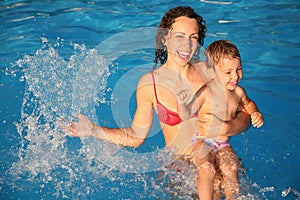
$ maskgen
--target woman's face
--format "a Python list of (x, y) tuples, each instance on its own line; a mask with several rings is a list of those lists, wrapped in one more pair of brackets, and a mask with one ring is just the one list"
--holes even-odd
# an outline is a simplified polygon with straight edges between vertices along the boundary
[(183, 66), (187, 64), (189, 62), (196, 51), (198, 46), (198, 40), (199, 36), (198, 31), (199, 31), (197, 20), (183, 16), (182, 17), (178, 17), (172, 25), (168, 35), (166, 37), (166, 44), (168, 52), (168, 58), (167, 62), (174, 62), (178, 65)]

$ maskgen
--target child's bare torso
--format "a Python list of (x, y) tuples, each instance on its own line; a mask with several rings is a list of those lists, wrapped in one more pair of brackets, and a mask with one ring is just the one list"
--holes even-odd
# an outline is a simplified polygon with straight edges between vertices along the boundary
[[(203, 103), (199, 111), (198, 116), (199, 123), (209, 120), (212, 128), (204, 135), (208, 138), (210, 138), (209, 134), (210, 135), (217, 135), (216, 131), (220, 131), (225, 121), (229, 121), (235, 117), (237, 112), (240, 108), (241, 97), (237, 94), (235, 90), (229, 91), (231, 90), (226, 89), (215, 83), (215, 81), (212, 81), (206, 85), (208, 86), (201, 97), (204, 98)], [(227, 140), (230, 138), (226, 136), (222, 136), (217, 139), (223, 140)], [(211, 115), (217, 116), (218, 120), (212, 120)], [(213, 133), (209, 131), (215, 132)]]

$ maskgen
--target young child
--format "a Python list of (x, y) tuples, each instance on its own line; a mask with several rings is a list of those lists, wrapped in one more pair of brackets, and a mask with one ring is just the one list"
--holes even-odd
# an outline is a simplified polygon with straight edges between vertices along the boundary
[[(235, 116), (237, 112), (244, 109), (251, 115), (252, 126), (259, 128), (263, 125), (263, 118), (256, 105), (247, 95), (244, 89), (238, 84), (242, 77), (242, 69), (240, 53), (235, 45), (228, 41), (224, 40), (218, 40), (209, 45), (205, 51), (207, 66), (207, 74), (210, 79), (205, 86), (199, 89), (195, 95), (191, 95), (187, 89), (181, 91), (177, 94), (178, 108), (178, 112), (181, 118), (185, 119), (189, 117), (193, 114), (198, 111), (198, 125), (207, 120), (211, 120), (211, 128), (205, 132), (195, 132), (191, 141), (193, 148), (193, 155), (198, 154), (195, 158), (194, 162), (199, 166), (204, 168), (215, 174), (215, 178), (220, 175), (221, 176), (222, 188), (227, 199), (231, 199), (240, 192), (239, 186), (238, 173), (239, 164), (237, 156), (231, 146), (229, 140), (230, 136), (218, 136), (218, 131), (220, 131), (224, 122), (231, 120)], [(215, 186), (215, 190), (219, 190), (220, 184)], [(213, 114), (218, 119), (208, 117)], [(198, 110), (192, 109), (196, 107), (195, 104), (197, 104)]]

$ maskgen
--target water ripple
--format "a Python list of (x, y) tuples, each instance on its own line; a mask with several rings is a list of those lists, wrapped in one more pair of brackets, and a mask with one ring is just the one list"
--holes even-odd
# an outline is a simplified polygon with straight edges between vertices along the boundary
[(202, 2), (210, 4), (214, 4), (229, 5), (233, 3), (229, 1), (216, 1), (204, 0), (200, 0), (200, 2)]

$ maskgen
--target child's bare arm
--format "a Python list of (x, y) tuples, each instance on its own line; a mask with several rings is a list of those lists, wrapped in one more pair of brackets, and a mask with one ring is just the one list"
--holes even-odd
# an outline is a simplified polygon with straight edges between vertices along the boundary
[(181, 90), (179, 93), (178, 92), (176, 96), (177, 102), (177, 111), (179, 115), (182, 120), (186, 120), (186, 119), (190, 118), (192, 111), (191, 112), (192, 107), (190, 102), (192, 97), (193, 98), (194, 98), (190, 91), (187, 89), (183, 89), (185, 90)]
[(177, 102), (177, 111), (180, 117), (180, 118), (184, 120), (189, 118), (197, 112), (201, 107), (205, 100), (205, 98), (208, 94), (209, 96), (206, 84), (203, 85), (203, 86), (199, 88), (195, 94), (191, 91), (187, 89), (184, 89), (178, 92), (176, 96)]
[(263, 125), (264, 121), (262, 114), (259, 112), (255, 112), (251, 114), (251, 121), (253, 126), (257, 128), (259, 128)]
[(257, 128), (261, 127), (263, 125), (264, 121), (262, 114), (259, 111), (257, 106), (254, 101), (253, 101), (248, 97), (246, 92), (243, 88), (239, 87), (238, 89), (241, 96), (241, 103), (240, 103), (243, 108), (251, 115), (251, 121), (253, 126)]

